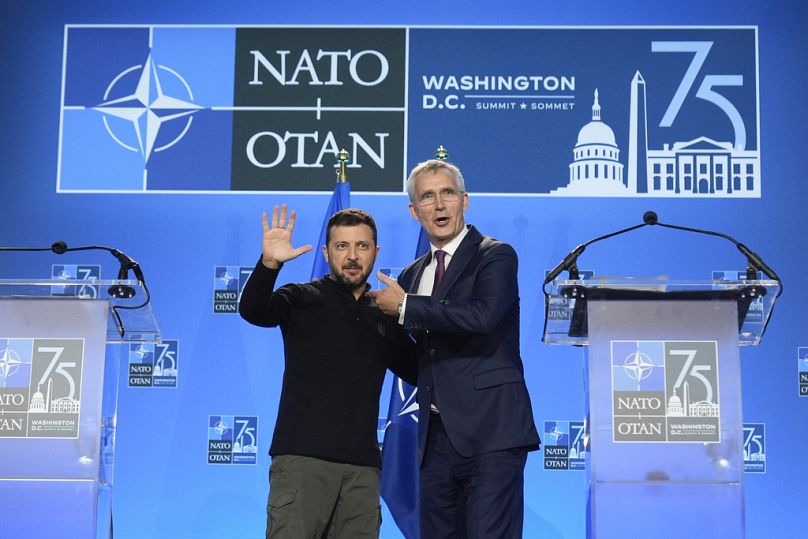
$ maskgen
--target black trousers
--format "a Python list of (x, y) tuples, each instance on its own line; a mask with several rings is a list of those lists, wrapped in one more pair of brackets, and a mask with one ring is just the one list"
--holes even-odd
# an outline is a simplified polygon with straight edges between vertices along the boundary
[(420, 509), (421, 537), (432, 539), (452, 538), (461, 539), (521, 539), (522, 535), (524, 504), (524, 470), (527, 454), (526, 448), (507, 449), (466, 457), (458, 453), (452, 445), (438, 414), (432, 414), (430, 420), (425, 452), (420, 474)]

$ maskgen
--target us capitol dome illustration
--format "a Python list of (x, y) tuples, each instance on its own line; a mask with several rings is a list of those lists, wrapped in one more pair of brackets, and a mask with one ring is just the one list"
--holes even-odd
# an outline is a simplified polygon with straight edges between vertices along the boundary
[(573, 152), (573, 161), (569, 166), (570, 173), (568, 185), (552, 191), (552, 195), (573, 196), (626, 196), (630, 194), (623, 182), (623, 165), (619, 161), (619, 151), (613, 130), (601, 120), (599, 99), (599, 91), (595, 89), (592, 110), (592, 120), (580, 129)]

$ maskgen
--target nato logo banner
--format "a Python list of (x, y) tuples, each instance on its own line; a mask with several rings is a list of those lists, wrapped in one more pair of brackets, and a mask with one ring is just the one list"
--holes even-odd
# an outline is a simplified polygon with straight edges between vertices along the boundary
[(128, 387), (166, 387), (173, 388), (177, 387), (177, 381), (179, 365), (179, 340), (163, 339), (161, 343), (143, 343), (129, 344), (128, 359)]
[[(756, 27), (674, 27), (634, 28), (570, 28), (472, 29), (411, 29), (409, 34), (408, 155), (430, 155), (437, 139), (454, 149), (453, 158), (474, 173), (466, 179), (476, 192), (528, 194), (570, 197), (584, 196), (619, 197), (728, 198), (761, 197), (757, 41)], [(515, 159), (491, 159), (505, 152)]]
[(766, 473), (766, 440), (765, 423), (744, 423), (743, 427), (744, 437), (743, 451), (744, 459), (744, 471), (748, 473)]
[[(352, 188), (357, 192), (402, 192), (405, 169), (434, 152), (435, 139), (447, 142), (467, 171), (475, 192), (557, 196), (757, 198), (761, 197), (757, 33), (756, 27), (424, 28), (129, 26), (68, 26), (65, 31), (63, 86), (57, 191), (62, 192), (112, 192), (331, 191), (335, 158), (340, 148), (349, 149)], [(518, 155), (504, 163), (490, 155)]]
[(242, 290), (254, 268), (253, 266), (246, 267), (236, 266), (215, 266), (213, 284), (214, 288), (213, 307), (213, 312), (217, 314), (238, 312), (238, 304)]
[(208, 421), (208, 464), (257, 464), (257, 454), (258, 416), (253, 416), (211, 415)]
[(58, 192), (113, 192), (332, 191), (335, 157), (342, 147), (350, 152), (351, 183), (357, 191), (401, 191), (404, 166), (405, 32), (403, 28), (336, 28), (168, 26), (67, 26), (65, 31), (61, 134), (57, 188)]
[(586, 459), (584, 421), (568, 421), (546, 420), (544, 424), (543, 448), (544, 454), (544, 470), (584, 470)]
[(78, 438), (81, 403), (81, 394), (84, 353), (84, 339), (6, 338), (0, 338), (0, 437), (13, 438)]
[(618, 442), (658, 442), (709, 443), (720, 442), (720, 410), (717, 341), (611, 341), (613, 423), (613, 441)]
[(798, 347), (798, 371), (799, 395), (803, 397), (808, 397), (808, 346), (806, 347)]
[[(55, 280), (73, 281), (77, 280), (82, 281), (95, 281), (100, 279), (101, 265), (91, 265), (87, 264), (79, 265), (61, 264), (61, 265), (51, 265), (51, 277)], [(82, 283), (81, 285), (69, 284), (62, 286), (57, 285), (51, 286), (51, 296), (70, 296), (88, 298), (99, 298), (99, 287), (93, 284)]]

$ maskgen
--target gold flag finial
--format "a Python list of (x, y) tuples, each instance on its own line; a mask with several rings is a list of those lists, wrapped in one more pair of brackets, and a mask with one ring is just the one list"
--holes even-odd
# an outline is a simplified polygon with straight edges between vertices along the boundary
[(346, 168), (346, 164), (350, 157), (349, 153), (344, 149), (343, 149), (338, 152), (337, 159), (339, 163), (339, 168), (337, 172), (337, 183), (343, 183), (347, 181)]
[(449, 154), (447, 149), (442, 145), (441, 145), (437, 148), (435, 157), (437, 160), (446, 161), (448, 158)]

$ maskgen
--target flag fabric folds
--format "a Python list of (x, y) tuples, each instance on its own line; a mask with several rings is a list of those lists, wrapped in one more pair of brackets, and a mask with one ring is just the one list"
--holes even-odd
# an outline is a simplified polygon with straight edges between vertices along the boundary
[[(419, 539), (419, 477), (418, 454), (418, 406), (416, 396), (416, 388), (394, 376), (383, 443), (383, 463), (381, 481), (381, 493), (396, 523), (406, 539)], [(415, 259), (429, 251), (429, 238), (421, 228)]]
[(326, 245), (326, 234), (328, 221), (333, 214), (338, 211), (350, 207), (350, 183), (346, 181), (337, 183), (326, 211), (319, 240), (314, 250), (315, 256), (311, 276), (311, 280), (322, 278), (325, 274), (329, 272), (329, 267), (324, 255), (322, 247)]

